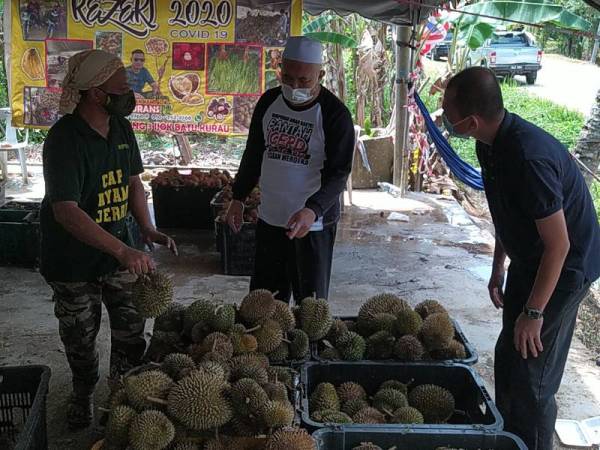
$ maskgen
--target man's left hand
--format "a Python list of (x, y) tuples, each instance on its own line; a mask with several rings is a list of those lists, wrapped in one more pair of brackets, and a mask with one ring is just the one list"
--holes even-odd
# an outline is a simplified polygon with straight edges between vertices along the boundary
[(159, 244), (167, 247), (174, 255), (178, 256), (178, 251), (174, 240), (170, 237), (165, 234), (158, 231), (154, 228), (141, 230), (143, 242), (149, 246), (150, 250), (154, 250), (154, 243)]
[(514, 336), (514, 344), (517, 351), (520, 352), (523, 359), (527, 359), (528, 351), (532, 353), (531, 354), (535, 359), (543, 350), (543, 346), (541, 340), (541, 331), (543, 323), (543, 318), (539, 319), (530, 319), (522, 312), (515, 323)]
[(286, 233), (289, 239), (299, 238), (303, 238), (309, 233), (310, 229), (316, 220), (316, 214), (312, 209), (308, 208), (303, 208), (292, 216), (289, 221), (287, 227), (289, 231)]

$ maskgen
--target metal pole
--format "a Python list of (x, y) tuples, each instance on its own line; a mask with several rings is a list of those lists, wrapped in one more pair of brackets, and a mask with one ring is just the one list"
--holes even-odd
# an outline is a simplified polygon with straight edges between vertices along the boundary
[(410, 44), (411, 30), (411, 26), (396, 26), (396, 79), (395, 77), (396, 89), (395, 103), (396, 109), (396, 120), (394, 150), (393, 182), (403, 194), (408, 176), (405, 164), (405, 154), (407, 150), (408, 126), (408, 80), (410, 68), (410, 48), (406, 46)]
[(598, 53), (600, 46), (600, 22), (599, 22), (594, 44), (591, 57), (591, 61), (589, 61), (593, 64), (595, 64), (597, 59)]

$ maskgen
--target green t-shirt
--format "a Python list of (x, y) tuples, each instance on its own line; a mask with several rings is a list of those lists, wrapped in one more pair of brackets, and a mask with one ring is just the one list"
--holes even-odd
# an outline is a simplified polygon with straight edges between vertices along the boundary
[(128, 212), (129, 178), (144, 172), (138, 146), (130, 123), (125, 119), (114, 116), (110, 118), (110, 130), (107, 140), (90, 127), (79, 115), (75, 113), (64, 116), (51, 128), (44, 144), (43, 155), (43, 167), (46, 193), (41, 210), (41, 273), (47, 281), (73, 282), (92, 281), (117, 269), (119, 265), (115, 258), (83, 243), (69, 233), (55, 220), (51, 204), (60, 201), (73, 201), (101, 227), (127, 244), (127, 236), (125, 218)]

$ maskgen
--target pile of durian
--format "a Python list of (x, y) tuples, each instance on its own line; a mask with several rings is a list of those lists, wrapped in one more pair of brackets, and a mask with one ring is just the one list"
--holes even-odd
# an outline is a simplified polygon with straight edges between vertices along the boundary
[(445, 308), (437, 300), (427, 300), (417, 305), (414, 309), (404, 300), (392, 294), (382, 294), (370, 298), (361, 306), (356, 321), (335, 319), (331, 328), (325, 337), (319, 342), (318, 355), (321, 359), (352, 361), (393, 359), (404, 362), (431, 360), (449, 360), (466, 358), (466, 350), (463, 344), (455, 339), (455, 330), (453, 322)]
[(424, 384), (412, 386), (412, 382), (404, 383), (397, 380), (388, 380), (380, 385), (376, 392), (370, 396), (360, 384), (353, 382), (346, 382), (338, 386), (326, 382), (318, 384), (310, 395), (309, 400), (309, 410), (311, 419), (318, 423), (345, 424), (433, 424), (446, 423), (453, 415), (455, 411), (455, 399), (452, 393), (444, 387), (432, 384)]
[[(214, 450), (241, 450), (254, 448), (297, 450), (311, 450), (315, 448), (314, 441), (306, 431), (294, 427), (297, 413), (289, 398), (296, 386), (295, 370), (272, 365), (270, 360), (300, 359), (309, 355), (309, 336), (323, 337), (331, 325), (327, 301), (311, 298), (303, 301), (297, 312), (300, 327), (296, 329), (296, 318), (287, 304), (277, 300), (266, 290), (255, 290), (244, 298), (239, 307), (210, 300), (199, 300), (186, 307), (166, 300), (173, 295), (171, 281), (159, 272), (140, 279), (135, 288), (136, 305), (144, 317), (156, 317), (153, 336), (147, 353), (148, 365), (133, 371), (122, 379), (121, 387), (111, 395), (104, 449), (158, 450), (162, 449), (183, 450), (201, 449)], [(326, 310), (328, 318), (323, 325), (322, 313)]]
[[(231, 346), (234, 356), (250, 353), (260, 353), (267, 356), (270, 362), (274, 364), (303, 361), (310, 357), (310, 341), (322, 338), (330, 328), (332, 322), (327, 301), (311, 298), (305, 299), (295, 314), (287, 303), (274, 298), (273, 294), (265, 290), (255, 290), (246, 296), (238, 307), (211, 299), (201, 299), (186, 307), (176, 303), (169, 305), (168, 310), (157, 318), (154, 325), (154, 331), (147, 354), (148, 359), (159, 362), (167, 354), (175, 352), (187, 352), (193, 357), (203, 356), (208, 351), (214, 358), (219, 359), (218, 351), (224, 347), (228, 355)], [(209, 346), (215, 346), (215, 351), (210, 350)], [(328, 317), (323, 320), (324, 312)]]

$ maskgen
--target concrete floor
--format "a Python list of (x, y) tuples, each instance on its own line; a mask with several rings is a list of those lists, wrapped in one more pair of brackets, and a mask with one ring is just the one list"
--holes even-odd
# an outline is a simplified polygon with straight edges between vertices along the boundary
[[(340, 226), (336, 248), (330, 301), (334, 313), (340, 315), (354, 315), (363, 301), (374, 293), (389, 292), (400, 294), (413, 304), (428, 298), (437, 298), (447, 306), (479, 353), (479, 362), (475, 367), (483, 377), (489, 389), (493, 393), (493, 347), (500, 328), (500, 313), (493, 308), (487, 296), (486, 286), (491, 262), (492, 237), (479, 229), (452, 199), (422, 195), (412, 195), (407, 199), (395, 199), (385, 193), (354, 191), (354, 207), (348, 209)], [(0, 268), (0, 365), (47, 364), (53, 370), (48, 403), (48, 430), (51, 450), (88, 449), (98, 437), (90, 430), (74, 434), (68, 433), (64, 424), (64, 404), (69, 391), (69, 372), (58, 334), (49, 289), (36, 271), (14, 268)], [(158, 248), (155, 254), (159, 267), (172, 275), (176, 286), (176, 297), (179, 302), (189, 303), (202, 296), (213, 293), (231, 302), (239, 302), (248, 288), (248, 278), (220, 276), (220, 264), (211, 233), (172, 232), (179, 245), (181, 255), (177, 258)], [(596, 367), (586, 349), (577, 340), (572, 346), (563, 384), (558, 397), (560, 418), (583, 419), (600, 414), (600, 368)], [(106, 316), (99, 338), (103, 374), (106, 374), (109, 337)], [(402, 212), (408, 216), (408, 222), (387, 221), (390, 211)], [(97, 394), (97, 403), (104, 401), (106, 394), (105, 384), (101, 382)]]

